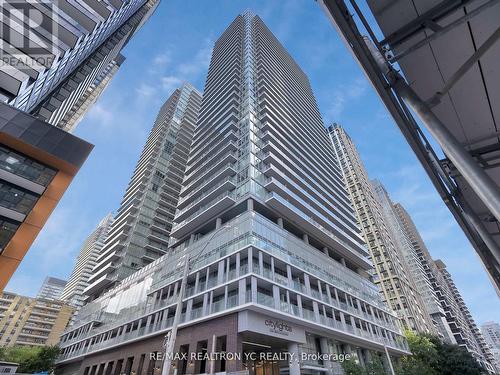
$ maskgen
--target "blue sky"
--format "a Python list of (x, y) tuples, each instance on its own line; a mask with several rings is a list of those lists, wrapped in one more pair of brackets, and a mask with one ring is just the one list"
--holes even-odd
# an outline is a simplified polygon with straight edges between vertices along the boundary
[(250, 8), (262, 18), (309, 77), (325, 123), (337, 122), (343, 125), (355, 141), (371, 177), (382, 181), (394, 201), (402, 203), (412, 216), (433, 257), (444, 260), (478, 323), (490, 320), (500, 321), (500, 302), (475, 252), (434, 189), (420, 165), (376, 94), (317, 3), (313, 0), (259, 1), (220, 0), (216, 1), (178, 0), (163, 0), (156, 12), (125, 49), (126, 60), (109, 87), (79, 126), (76, 135), (95, 144), (95, 149), (75, 179), (8, 285), (7, 290), (26, 295), (35, 295), (46, 275), (64, 278), (69, 277), (80, 246), (86, 237), (107, 213), (117, 209), (136, 162), (159, 108), (173, 90), (186, 80), (202, 91), (214, 42), (236, 15)]

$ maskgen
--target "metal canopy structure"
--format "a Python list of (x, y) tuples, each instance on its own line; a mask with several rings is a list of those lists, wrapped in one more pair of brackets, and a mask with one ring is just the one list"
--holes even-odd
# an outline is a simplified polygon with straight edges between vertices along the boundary
[[(500, 0), (366, 0), (384, 36), (384, 40), (379, 40), (367, 21), (369, 15), (363, 13), (355, 0), (318, 0), (322, 7), (373, 85), (429, 176), (437, 190), (475, 248), (490, 276), (498, 294), (500, 295), (500, 42)], [(441, 149), (436, 152), (426, 137), (428, 132)], [(427, 132), (421, 129), (412, 114), (419, 116)]]

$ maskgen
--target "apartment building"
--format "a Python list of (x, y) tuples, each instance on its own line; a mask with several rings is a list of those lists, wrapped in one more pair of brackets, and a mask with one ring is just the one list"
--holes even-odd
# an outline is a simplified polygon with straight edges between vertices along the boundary
[(60, 299), (75, 307), (77, 310), (84, 305), (86, 298), (84, 291), (88, 286), (88, 281), (96, 264), (97, 259), (100, 255), (106, 238), (113, 222), (113, 217), (111, 213), (104, 217), (90, 235), (85, 240), (81, 248), (74, 267), (71, 273), (70, 277), (61, 294)]
[(39, 290), (36, 297), (44, 299), (52, 299), (59, 300), (66, 285), (67, 285), (67, 281), (53, 277), (46, 277)]
[[(180, 373), (287, 372), (292, 375), (317, 373), (338, 374), (341, 370), (338, 360), (305, 356), (303, 361), (245, 359), (244, 353), (293, 353), (296, 359), (302, 353), (350, 354), (358, 363), (365, 364), (375, 356), (381, 359), (389, 371), (392, 358), (409, 353), (398, 324), (397, 316), (387, 309), (370, 277), (371, 264), (344, 185), (340, 167), (333, 157), (333, 149), (320, 115), (308, 78), (260, 18), (249, 11), (237, 16), (215, 43), (174, 221), (166, 254), (126, 278), (82, 308), (77, 322), (62, 335), (62, 354), (57, 366), (62, 374), (123, 372), (127, 374)], [(175, 353), (242, 353), (242, 358), (221, 358), (165, 361), (149, 353), (162, 353), (165, 336), (172, 328), (176, 314), (180, 324), (173, 347)]]
[(92, 145), (65, 132), (73, 131), (84, 114), (102, 92), (122, 62), (121, 50), (157, 7), (159, 0), (132, 0), (33, 1), (14, 0), (2, 2), (0, 69), (0, 291), (2, 291), (74, 177), (92, 149)]
[(88, 281), (88, 285), (84, 291), (92, 300), (130, 275), (158, 258), (167, 252), (174, 216), (178, 201), (201, 99), (201, 94), (188, 83), (173, 92), (160, 110), (140, 157), (109, 232)]
[(55, 345), (59, 343), (60, 336), (66, 327), (70, 319), (73, 312), (72, 307), (60, 301), (50, 300), (42, 298), (33, 298), (21, 296), (13, 293), (5, 292), (0, 294), (0, 346), (11, 346), (15, 345), (38, 346)]
[(159, 0), (103, 1), (59, 1), (51, 0), (43, 2), (10, 1), (4, 3), (2, 7), (3, 13), (8, 21), (3, 23), (0, 75), (0, 96), (2, 100), (23, 111), (34, 115), (38, 118), (67, 131), (73, 130), (83, 110), (88, 95), (98, 91), (102, 82), (112, 76), (112, 72), (121, 62), (120, 52), (138, 29), (150, 16), (159, 4)]
[(496, 373), (495, 362), (492, 352), (484, 339), (461, 295), (443, 261), (438, 259), (434, 262), (439, 274), (439, 281), (441, 290), (443, 293), (441, 297), (447, 320), (458, 345), (466, 349), (480, 364), (488, 373), (492, 374)]
[[(400, 241), (399, 234), (399, 228), (394, 228), (393, 216), (388, 217), (379, 197), (369, 178), (368, 173), (354, 144), (344, 128), (335, 124), (327, 128), (335, 151), (335, 155), (342, 170), (346, 185), (355, 209), (356, 218), (370, 253), (370, 258), (374, 266), (373, 278), (379, 288), (384, 300), (391, 309), (397, 313), (404, 328), (423, 333), (434, 333), (435, 330), (423, 301), (423, 289), (418, 289), (406, 255), (412, 250), (407, 248), (408, 244)], [(394, 234), (398, 232), (398, 238)]]
[(484, 338), (486, 342), (489, 346), (494, 358), (495, 358), (495, 363), (497, 371), (500, 372), (500, 326), (497, 322), (490, 321), (485, 323), (481, 325), (481, 331)]

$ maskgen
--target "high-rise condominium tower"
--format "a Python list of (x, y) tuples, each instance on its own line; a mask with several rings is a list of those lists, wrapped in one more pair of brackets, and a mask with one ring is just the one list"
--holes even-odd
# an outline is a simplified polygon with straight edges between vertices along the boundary
[(495, 364), (498, 372), (500, 372), (500, 324), (493, 322), (485, 322), (481, 327), (481, 331), (486, 342), (490, 347), (492, 353), (495, 359)]
[(445, 294), (443, 300), (443, 304), (449, 324), (458, 345), (464, 347), (481, 365), (486, 370), (491, 374), (495, 374), (495, 369), (494, 365), (495, 361), (492, 353), (476, 324), (460, 293), (453, 280), (451, 275), (448, 271), (444, 262), (436, 259), (435, 264), (440, 275), (440, 279), (441, 287)]
[[(388, 222), (382, 206), (372, 184), (356, 147), (347, 133), (343, 128), (337, 125), (333, 125), (328, 129), (338, 162), (343, 171), (346, 184), (351, 198), (353, 202), (357, 220), (370, 252), (370, 256), (375, 268), (374, 278), (386, 303), (397, 313), (406, 328), (421, 332), (434, 332), (430, 317), (423, 306), (423, 300), (421, 294), (424, 290), (418, 290), (405, 255), (409, 251), (401, 248), (408, 245), (400, 243), (393, 235), (394, 231), (389, 227), (395, 223)], [(432, 293), (432, 286), (422, 285), (429, 288), (429, 293)]]
[(419, 257), (415, 248), (412, 243), (410, 238), (399, 220), (394, 208), (394, 204), (385, 188), (378, 180), (372, 182), (378, 199), (381, 205), (384, 217), (392, 237), (401, 253), (409, 272), (409, 276), (414, 284), (418, 299), (423, 302), (418, 307), (426, 321), (429, 328), (434, 332), (436, 331), (432, 323), (428, 309), (431, 308), (433, 314), (435, 313), (439, 316), (443, 311), (436, 310), (439, 306), (437, 297), (430, 281), (425, 272), (423, 263)]
[[(175, 368), (165, 368), (169, 373), (211, 373), (247, 370), (251, 373), (278, 373), (282, 370), (292, 375), (320, 370), (330, 374), (340, 371), (338, 362), (311, 357), (297, 362), (300, 353), (350, 353), (363, 364), (378, 356), (388, 365), (386, 352), (397, 357), (407, 351), (394, 314), (388, 311), (367, 272), (371, 267), (329, 139), (323, 124), (307, 77), (259, 17), (247, 12), (236, 18), (215, 43), (198, 120), (171, 236), (171, 248), (167, 254), (129, 277), (81, 310), (79, 321), (63, 335), (61, 345), (63, 353), (59, 363), (62, 372), (79, 371), (83, 373), (103, 363), (116, 371), (137, 371), (161, 367), (165, 363), (145, 354), (162, 350), (165, 333), (170, 330), (177, 310), (181, 318), (174, 353), (242, 353), (232, 360), (219, 356), (174, 361)], [(255, 360), (243, 354), (285, 352), (294, 354), (294, 360)], [(181, 276), (186, 261), (190, 267), (186, 280)], [(96, 319), (101, 323), (97, 329), (91, 329)], [(186, 286), (184, 294), (180, 295), (181, 283)], [(178, 300), (183, 306), (176, 310)]]
[(59, 300), (64, 289), (68, 281), (52, 277), (46, 277), (36, 296), (38, 298), (55, 300)]
[[(442, 290), (440, 289), (437, 275), (437, 269), (431, 256), (411, 217), (405, 209), (400, 203), (394, 203), (393, 208), (394, 212), (397, 216), (400, 227), (406, 235), (415, 251), (427, 277), (426, 282), (420, 285), (426, 288), (420, 288), (427, 310), (430, 314), (440, 336), (448, 343), (456, 343), (455, 339), (446, 318), (446, 313), (442, 303)], [(427, 280), (429, 280), (433, 292), (431, 293), (428, 287)]]
[(110, 230), (89, 280), (89, 285), (84, 292), (93, 298), (141, 268), (155, 260), (167, 252), (171, 229), (195, 125), (201, 101), (201, 94), (190, 85), (186, 84), (174, 92), (161, 108), (148, 138)]
[(86, 239), (81, 248), (75, 265), (67, 284), (65, 286), (60, 299), (77, 308), (83, 306), (85, 299), (84, 290), (88, 285), (88, 281), (96, 264), (97, 259), (101, 253), (103, 245), (113, 221), (113, 215), (109, 214), (103, 218), (95, 229)]
[(1, 2), (2, 25), (0, 32), (0, 247), (0, 292), (4, 288), (77, 172), (92, 149), (92, 145), (65, 132), (73, 130), (86, 111), (101, 93), (123, 60), (120, 51), (152, 13), (160, 0), (89, 0), (67, 1), (48, 0), (38, 1), (10, 0)]
[(27, 2), (14, 0), (2, 3), (3, 16), (7, 19), (0, 35), (2, 46), (2, 73), (0, 77), (0, 94), (3, 100), (18, 108), (67, 131), (72, 130), (82, 112), (78, 109), (85, 104), (85, 97), (99, 88), (99, 84), (107, 77), (112, 76), (113, 68), (122, 61), (120, 52), (132, 36), (149, 17), (160, 2), (157, 0), (104, 0), (58, 1), (54, 0)]

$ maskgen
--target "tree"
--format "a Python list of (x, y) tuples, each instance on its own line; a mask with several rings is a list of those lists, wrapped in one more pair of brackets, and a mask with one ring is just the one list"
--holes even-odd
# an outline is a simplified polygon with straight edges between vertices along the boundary
[(471, 375), (478, 375), (485, 374), (485, 371), (468, 351), (462, 347), (442, 342), (440, 339), (434, 336), (431, 340), (435, 346), (439, 354), (437, 362), (437, 366), (439, 369), (441, 375), (452, 375), (456, 374)]
[(345, 375), (388, 375), (381, 360), (379, 357), (375, 357), (369, 362), (368, 362), (364, 368), (359, 364), (352, 360), (342, 362), (342, 367), (344, 371)]
[(346, 360), (342, 362), (342, 367), (344, 371), (345, 375), (364, 375), (364, 370), (362, 366), (357, 363), (353, 360)]
[(405, 333), (412, 355), (402, 357), (399, 364), (396, 369), (397, 375), (479, 375), (484, 374), (484, 371), (470, 353), (463, 348), (457, 345), (453, 345), (442, 342), (439, 337), (427, 334), (418, 334), (407, 330)]
[(0, 350), (0, 360), (11, 362), (19, 363), (19, 367), (17, 371), (21, 373), (30, 373), (46, 371), (49, 372), (53, 371), (55, 366), (55, 362), (60, 352), (59, 346), (30, 347), (32, 346), (14, 346), (12, 347), (6, 347)]
[(436, 347), (429, 337), (415, 333), (411, 331), (405, 331), (405, 335), (409, 344), (409, 348), (412, 353), (412, 356), (403, 356), (398, 367), (396, 369), (397, 375), (436, 375), (440, 374), (435, 369), (435, 363), (437, 362), (438, 354)]
[(385, 369), (384, 365), (382, 361), (379, 357), (375, 356), (370, 362), (368, 362), (365, 368), (365, 373), (368, 375), (386, 375), (387, 373)]

